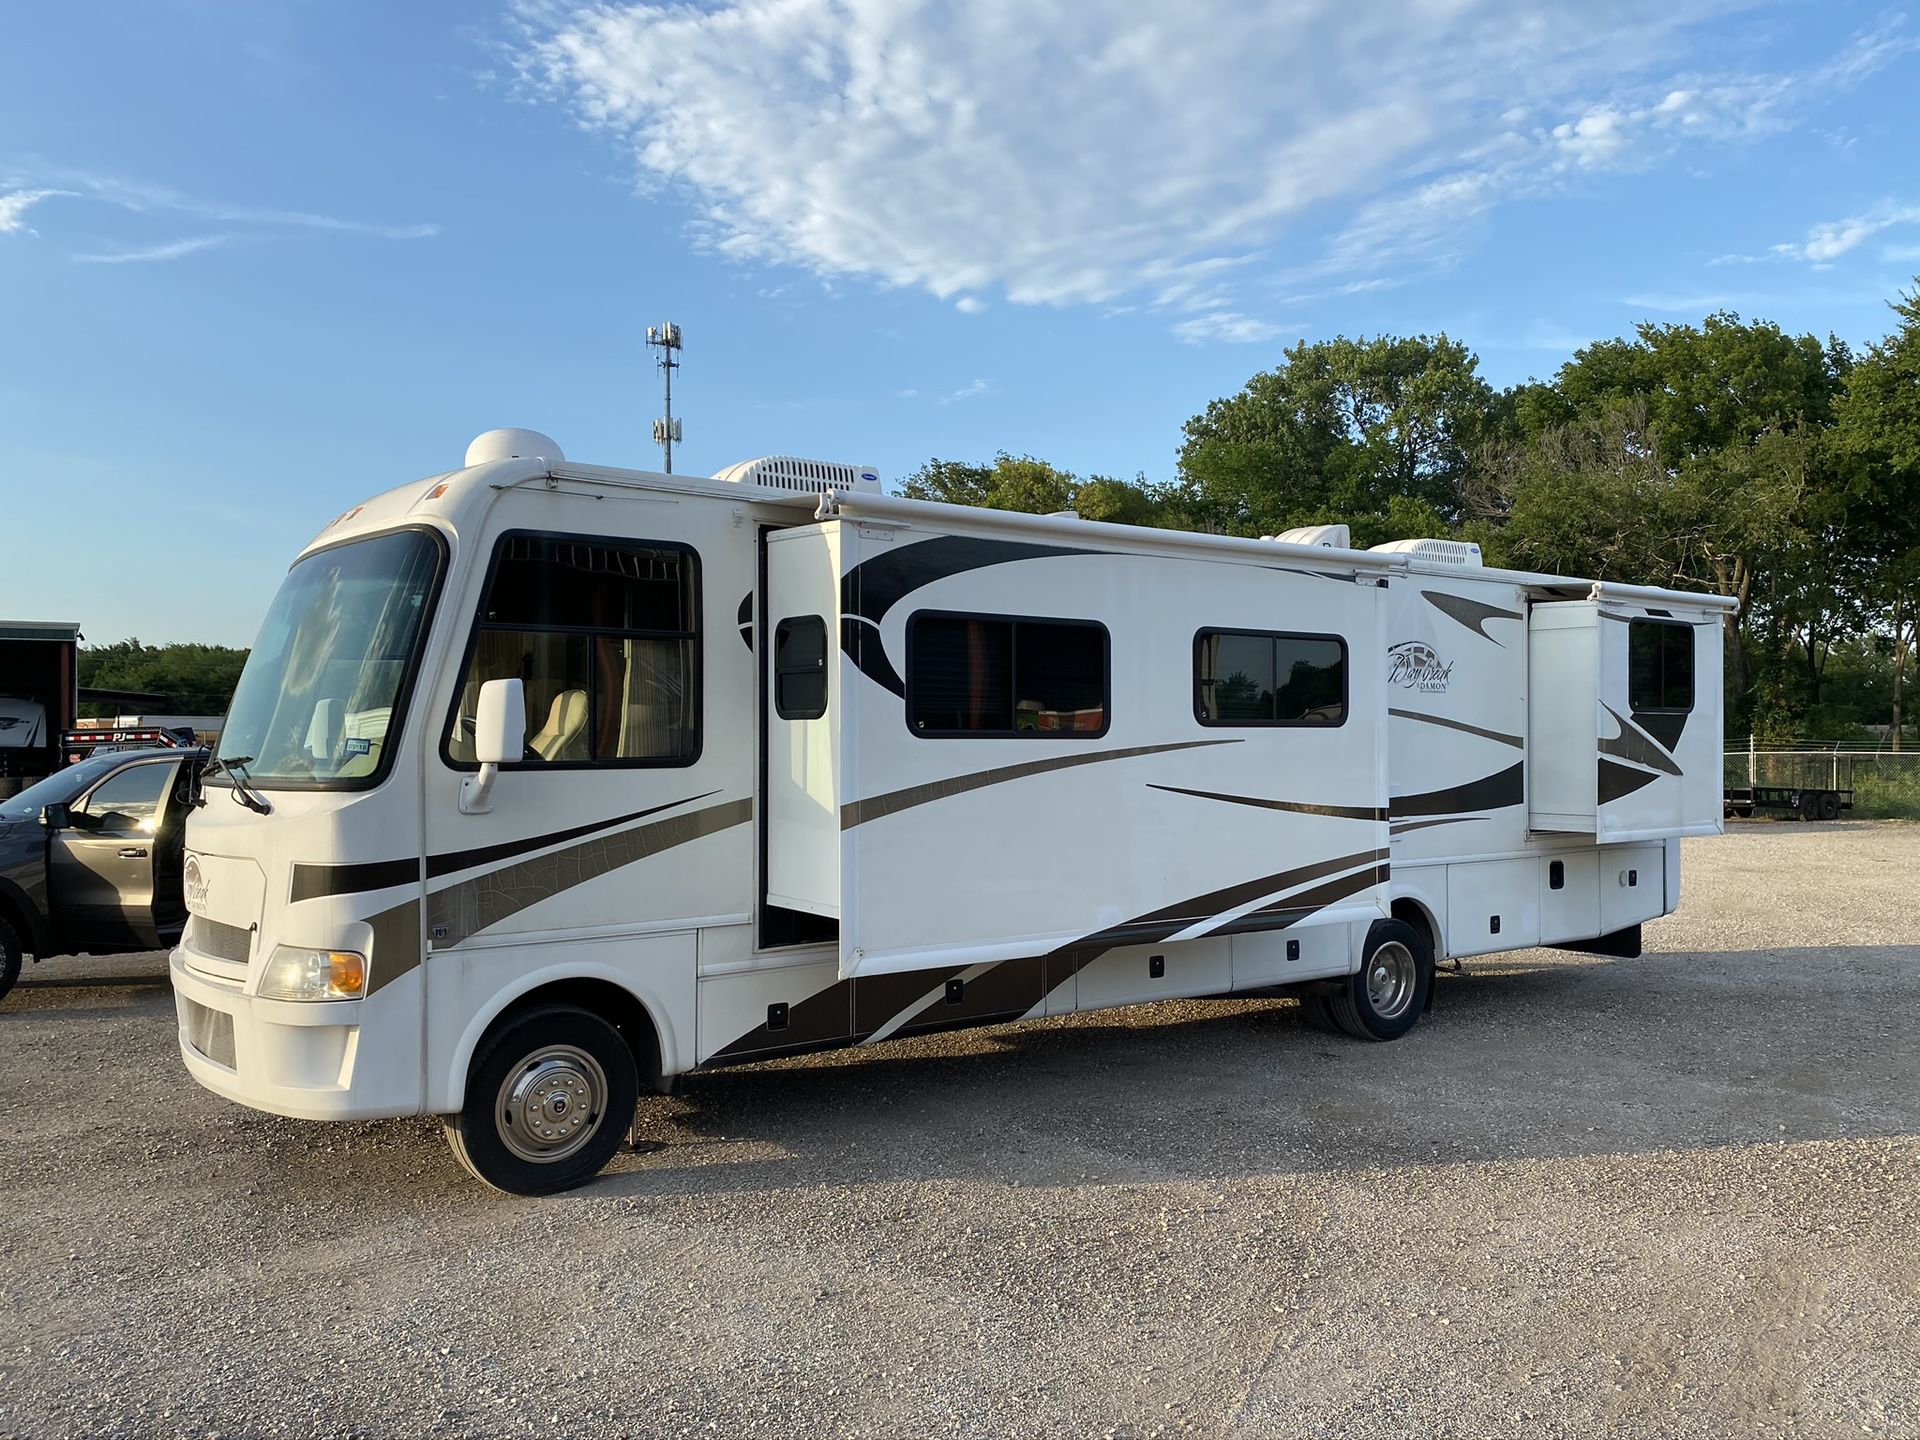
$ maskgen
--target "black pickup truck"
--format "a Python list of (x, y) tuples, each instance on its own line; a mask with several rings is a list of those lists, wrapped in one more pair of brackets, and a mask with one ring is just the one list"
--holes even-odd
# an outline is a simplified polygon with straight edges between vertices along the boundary
[(186, 918), (182, 889), (185, 820), (209, 753), (202, 747), (101, 750), (0, 802), (0, 997), (17, 981), (25, 953), (38, 958), (78, 952), (101, 954), (148, 950), (170, 945), (179, 937)]

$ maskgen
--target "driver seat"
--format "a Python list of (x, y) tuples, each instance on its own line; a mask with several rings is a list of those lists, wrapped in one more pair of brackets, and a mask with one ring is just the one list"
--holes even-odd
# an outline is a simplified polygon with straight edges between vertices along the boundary
[(585, 734), (588, 708), (586, 693), (583, 689), (568, 689), (555, 694), (545, 726), (528, 741), (529, 748), (544, 761), (573, 761), (586, 759)]

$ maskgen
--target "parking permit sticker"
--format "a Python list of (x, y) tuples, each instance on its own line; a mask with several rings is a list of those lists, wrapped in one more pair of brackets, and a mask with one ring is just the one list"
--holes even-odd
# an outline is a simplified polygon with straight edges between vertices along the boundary
[(364, 738), (350, 738), (345, 741), (344, 752), (349, 755), (362, 755), (369, 754), (371, 750), (371, 740)]

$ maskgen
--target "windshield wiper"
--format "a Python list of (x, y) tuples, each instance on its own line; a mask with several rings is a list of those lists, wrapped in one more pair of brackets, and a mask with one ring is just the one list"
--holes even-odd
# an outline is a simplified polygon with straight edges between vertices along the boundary
[(250, 787), (244, 769), (255, 757), (243, 756), (239, 757), (216, 757), (206, 768), (203, 777), (223, 772), (230, 777), (235, 801), (258, 813), (264, 815), (271, 812), (271, 805), (262, 798)]

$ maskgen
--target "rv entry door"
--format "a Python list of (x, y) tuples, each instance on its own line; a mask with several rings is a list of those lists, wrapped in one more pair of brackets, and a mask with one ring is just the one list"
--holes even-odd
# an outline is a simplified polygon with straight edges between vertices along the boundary
[(767, 532), (764, 607), (759, 658), (765, 744), (762, 825), (764, 903), (769, 913), (784, 911), (815, 918), (815, 925), (788, 926), (795, 938), (823, 936), (822, 922), (838, 921), (841, 911), (840, 816), (843, 707), (839, 696), (841, 527), (837, 520)]

